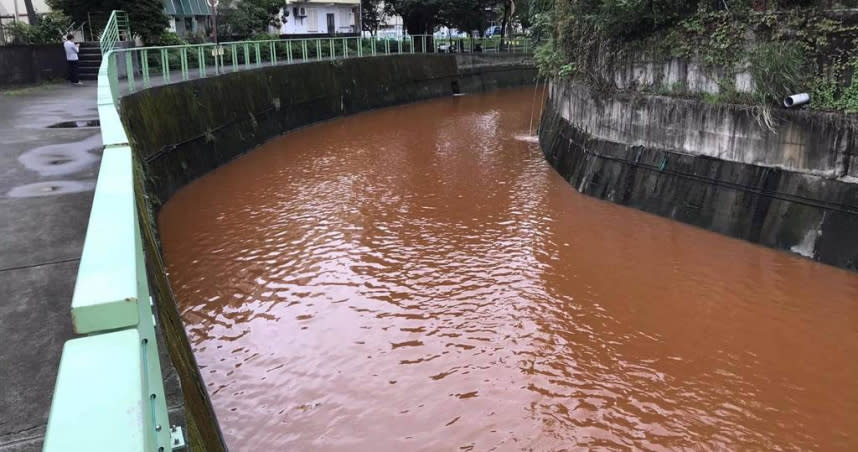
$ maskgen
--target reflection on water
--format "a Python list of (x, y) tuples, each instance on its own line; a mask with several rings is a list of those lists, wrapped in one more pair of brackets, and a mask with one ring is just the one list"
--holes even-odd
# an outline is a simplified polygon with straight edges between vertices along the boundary
[(553, 450), (565, 448), (704, 449), (754, 450), (858, 448), (858, 291), (856, 275), (576, 194), (544, 161), (536, 144), (526, 138), (533, 90), (516, 90), (439, 100), (357, 115), (294, 132), (220, 169), (182, 190), (164, 209), (160, 221), (170, 274), (188, 330), (228, 441), (234, 450)]

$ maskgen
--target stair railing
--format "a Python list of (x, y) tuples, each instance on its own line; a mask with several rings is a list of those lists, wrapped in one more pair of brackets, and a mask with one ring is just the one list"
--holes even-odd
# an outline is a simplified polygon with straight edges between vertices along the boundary
[(110, 51), (116, 49), (117, 42), (126, 41), (131, 39), (130, 23), (126, 11), (114, 10), (111, 14), (99, 40), (102, 55), (106, 55)]

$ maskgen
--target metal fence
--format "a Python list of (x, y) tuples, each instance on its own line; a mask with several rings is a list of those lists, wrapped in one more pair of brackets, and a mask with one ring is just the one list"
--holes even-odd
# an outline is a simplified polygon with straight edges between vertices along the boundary
[(418, 35), (392, 39), (357, 37), (330, 37), (213, 43), (170, 46), (118, 49), (107, 54), (108, 74), (114, 97), (156, 85), (212, 76), (266, 66), (359, 57), (423, 53), (495, 54), (500, 53), (525, 55), (530, 53), (531, 49), (527, 37), (513, 37), (502, 41), (497, 38), (436, 39), (429, 35)]

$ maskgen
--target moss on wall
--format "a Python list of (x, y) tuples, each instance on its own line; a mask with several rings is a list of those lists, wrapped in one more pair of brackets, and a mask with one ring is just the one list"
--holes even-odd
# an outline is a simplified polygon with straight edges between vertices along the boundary
[(165, 202), (177, 189), (221, 164), (291, 129), (346, 114), (451, 94), (451, 83), (456, 80), (464, 91), (477, 91), (533, 83), (536, 71), (531, 64), (515, 63), (459, 71), (454, 55), (402, 55), (389, 57), (362, 58), (270, 67), (148, 89), (123, 98), (121, 106), (121, 114), (136, 154), (146, 163), (146, 174), (152, 183), (149, 187), (156, 202)]

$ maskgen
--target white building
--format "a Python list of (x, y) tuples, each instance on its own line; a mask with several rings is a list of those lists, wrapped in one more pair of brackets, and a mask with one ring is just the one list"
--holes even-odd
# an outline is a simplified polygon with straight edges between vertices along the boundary
[[(25, 5), (23, 0), (0, 0), (0, 23), (6, 24), (15, 21), (29, 22)], [(37, 14), (42, 14), (50, 12), (50, 9), (47, 5), (45, 0), (33, 0), (33, 5), (34, 9)]]
[(360, 0), (285, 0), (286, 6), (281, 9), (281, 21), (280, 34), (287, 35), (322, 35), (355, 34), (360, 32), (361, 25)]

